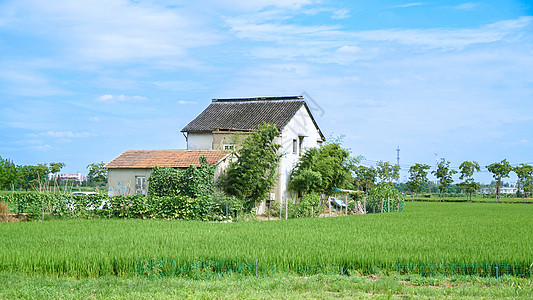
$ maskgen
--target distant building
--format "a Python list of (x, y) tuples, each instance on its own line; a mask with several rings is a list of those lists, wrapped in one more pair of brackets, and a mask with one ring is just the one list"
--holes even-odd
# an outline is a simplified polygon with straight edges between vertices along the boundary
[[(519, 190), (519, 188), (515, 187), (500, 187), (500, 194), (516, 194)], [(492, 186), (490, 187), (484, 187), (480, 189), (479, 193), (484, 194), (492, 194), (496, 192), (496, 188)], [(521, 188), (520, 191), (522, 191)]]
[(80, 182), (86, 180), (86, 176), (84, 176), (80, 173), (52, 173), (48, 175), (49, 180), (57, 180), (55, 179), (62, 180), (72, 180)]

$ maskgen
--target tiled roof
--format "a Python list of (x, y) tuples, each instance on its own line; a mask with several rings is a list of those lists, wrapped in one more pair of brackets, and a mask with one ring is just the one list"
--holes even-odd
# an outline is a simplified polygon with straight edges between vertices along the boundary
[(301, 107), (306, 104), (302, 96), (289, 96), (287, 97), (244, 98), (230, 99), (213, 99), (212, 103), (199, 115), (182, 129), (182, 132), (198, 132), (213, 131), (218, 129), (223, 130), (253, 130), (264, 123), (275, 124), (278, 130), (282, 130)]
[(120, 168), (132, 168), (139, 169), (152, 168), (156, 166), (162, 167), (185, 168), (189, 167), (191, 165), (200, 166), (199, 160), (201, 156), (205, 156), (209, 165), (214, 165), (230, 153), (228, 151), (212, 150), (127, 150), (107, 164), (105, 168), (113, 169)]

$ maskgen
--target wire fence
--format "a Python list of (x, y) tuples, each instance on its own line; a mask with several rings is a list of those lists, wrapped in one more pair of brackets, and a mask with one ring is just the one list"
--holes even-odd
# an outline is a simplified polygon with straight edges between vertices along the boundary
[(416, 274), (424, 276), (437, 276), (472, 275), (484, 277), (497, 277), (507, 275), (530, 278), (533, 272), (533, 265), (521, 264), (417, 264), (395, 263), (376, 265), (361, 264), (357, 265), (341, 265), (337, 266), (327, 265), (321, 265), (301, 266), (297, 265), (277, 266), (261, 265), (257, 260), (251, 263), (237, 262), (191, 261), (152, 258), (148, 259), (135, 260), (135, 276), (148, 277), (183, 277), (197, 279), (205, 279), (228, 276), (245, 277), (264, 277), (279, 274), (293, 274), (303, 276), (308, 276), (320, 274), (333, 274), (349, 276), (355, 274), (366, 275), (380, 273)]

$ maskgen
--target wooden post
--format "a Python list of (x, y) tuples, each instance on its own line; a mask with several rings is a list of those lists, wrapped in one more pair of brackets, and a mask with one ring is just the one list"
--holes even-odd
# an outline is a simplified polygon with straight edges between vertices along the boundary
[(289, 200), (285, 199), (285, 220), (289, 219), (288, 218), (288, 201)]
[(348, 213), (347, 215), (348, 208), (348, 200), (347, 202), (348, 197), (346, 193), (345, 195), (345, 213), (347, 217)]

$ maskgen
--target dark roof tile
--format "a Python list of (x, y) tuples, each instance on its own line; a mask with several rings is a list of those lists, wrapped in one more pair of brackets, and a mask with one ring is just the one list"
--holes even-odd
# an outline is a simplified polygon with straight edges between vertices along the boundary
[(182, 129), (182, 132), (201, 132), (218, 130), (252, 130), (257, 128), (264, 123), (275, 124), (278, 129), (282, 130), (301, 107), (305, 105), (305, 102), (301, 96), (295, 96), (293, 97), (278, 97), (256, 98), (226, 99), (213, 99), (213, 102), (199, 115)]

